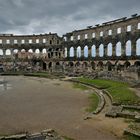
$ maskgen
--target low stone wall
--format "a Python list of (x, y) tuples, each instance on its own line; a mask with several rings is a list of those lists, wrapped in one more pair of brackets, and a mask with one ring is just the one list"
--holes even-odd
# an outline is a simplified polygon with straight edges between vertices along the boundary
[(48, 130), (44, 130), (40, 133), (36, 133), (32, 134), (26, 133), (17, 135), (5, 136), (0, 137), (0, 140), (64, 140), (64, 138), (59, 135), (55, 131), (51, 129), (46, 129)]
[[(131, 128), (128, 128), (124, 130), (124, 135), (130, 135), (140, 139), (140, 128), (137, 128), (137, 130), (135, 130)], [(138, 125), (139, 125), (139, 124), (138, 123)]]
[[(99, 91), (100, 90), (96, 90), (94, 89), (97, 94), (97, 95), (99, 98), (99, 103), (97, 109), (93, 112), (91, 113), (93, 114), (97, 114), (101, 112), (104, 107), (105, 103), (105, 100), (103, 94), (101, 90)], [(100, 88), (96, 86), (95, 85), (83, 82), (73, 79), (69, 79), (68, 81), (82, 84), (90, 87), (91, 89), (92, 87), (98, 89)]]

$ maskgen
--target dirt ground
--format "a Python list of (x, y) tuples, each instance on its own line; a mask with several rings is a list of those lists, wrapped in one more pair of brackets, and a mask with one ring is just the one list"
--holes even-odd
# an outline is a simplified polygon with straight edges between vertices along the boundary
[(108, 118), (104, 117), (104, 113), (93, 117), (93, 119), (87, 120), (83, 119), (86, 114), (85, 110), (89, 104), (88, 97), (90, 91), (82, 91), (79, 89), (74, 89), (71, 83), (66, 82), (57, 80), (51, 80), (42, 78), (24, 77), (0, 77), (1, 81), (3, 79), (9, 83), (0, 85), (0, 135), (7, 134), (13, 134), (22, 132), (26, 131), (33, 132), (39, 132), (44, 129), (50, 128), (55, 129), (59, 134), (67, 136), (73, 138), (76, 140), (119, 140), (122, 135), (123, 131), (127, 126), (123, 119), (116, 119)]

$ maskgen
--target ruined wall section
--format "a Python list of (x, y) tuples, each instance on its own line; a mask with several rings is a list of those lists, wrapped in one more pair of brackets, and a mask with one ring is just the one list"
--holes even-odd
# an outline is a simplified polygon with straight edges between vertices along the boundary
[[(122, 59), (126, 59), (126, 52), (125, 51), (126, 42), (129, 40), (131, 40), (132, 44), (132, 55), (129, 57), (127, 57), (128, 59), (132, 59), (139, 58), (139, 56), (136, 56), (136, 42), (140, 37), (140, 16), (138, 16), (134, 15), (136, 16), (127, 19), (126, 17), (116, 20), (104, 23), (101, 25), (96, 25), (96, 27), (89, 27), (86, 29), (80, 30), (76, 30), (65, 35), (63, 37), (65, 41), (63, 44), (64, 47), (67, 48), (68, 52), (67, 50), (68, 57), (69, 59), (69, 55), (70, 47), (74, 46), (75, 56), (76, 54), (76, 50), (78, 46), (80, 46), (82, 50), (82, 58), (84, 53), (83, 51), (85, 46), (87, 45), (89, 50), (89, 59), (91, 56), (91, 48), (94, 44), (96, 47), (96, 55), (95, 59), (116, 59), (116, 46), (117, 42), (121, 42), (122, 48), (122, 55), (118, 58)], [(107, 57), (107, 45), (110, 43), (112, 43), (113, 53), (111, 57)], [(102, 57), (103, 58), (99, 57), (99, 45), (102, 44), (104, 45), (104, 56)]]

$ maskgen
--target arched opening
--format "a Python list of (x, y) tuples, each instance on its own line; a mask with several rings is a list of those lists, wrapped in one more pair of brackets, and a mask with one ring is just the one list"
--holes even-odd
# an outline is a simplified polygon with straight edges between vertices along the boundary
[(47, 68), (47, 66), (45, 62), (43, 62), (43, 70), (46, 70)]
[(93, 62), (91, 62), (91, 66), (94, 71), (95, 69), (95, 63)]
[(102, 57), (104, 56), (104, 45), (102, 43), (99, 47), (99, 56)]
[(121, 64), (118, 64), (117, 67), (117, 71), (121, 71), (123, 67)]
[(103, 62), (100, 61), (97, 65), (97, 66), (99, 70), (103, 70)]
[(109, 43), (107, 47), (107, 56), (112, 56), (112, 43)]
[(49, 52), (48, 54), (48, 58), (51, 58), (51, 54)]
[(18, 54), (19, 50), (18, 49), (14, 49), (13, 51), (13, 55), (15, 58), (16, 60), (18, 58)]
[(75, 65), (76, 67), (80, 67), (81, 66), (80, 62), (77, 62)]
[(124, 64), (124, 68), (126, 69), (130, 67), (131, 66), (130, 62), (126, 61)]
[(140, 67), (140, 61), (136, 61), (134, 64), (135, 67)]
[(26, 50), (24, 49), (22, 49), (21, 52), (26, 52)]
[(118, 42), (116, 45), (116, 56), (121, 56), (121, 42)]
[(50, 70), (52, 67), (52, 62), (49, 62), (48, 67)]
[(68, 66), (69, 64), (69, 67), (73, 67), (74, 65), (74, 63), (73, 62), (69, 62)]
[(71, 47), (70, 50), (70, 57), (74, 57), (74, 47)]
[(4, 53), (2, 49), (0, 49), (0, 56), (3, 56), (4, 54)]
[(48, 51), (44, 48), (42, 51), (43, 54), (46, 54), (47, 52)]
[(31, 49), (28, 50), (29, 53), (33, 53), (33, 50)]
[(18, 52), (18, 49), (14, 49), (13, 52), (15, 54), (19, 53)]
[(59, 48), (56, 48), (55, 55), (57, 58), (59, 55), (59, 58), (61, 54), (59, 54), (60, 50)]
[(11, 55), (11, 50), (9, 49), (7, 49), (5, 54), (8, 56), (9, 55)]
[(35, 51), (36, 54), (39, 54), (40, 52), (39, 48), (38, 50), (37, 48)]
[(140, 54), (140, 38), (139, 38), (136, 43), (136, 55), (139, 56)]
[(107, 68), (108, 71), (112, 71), (113, 66), (111, 62), (107, 62), (106, 64)]
[(138, 23), (138, 29), (140, 29), (140, 23)]
[(85, 46), (84, 49), (84, 57), (87, 58), (88, 56), (88, 46)]
[(77, 48), (77, 57), (80, 58), (81, 56), (81, 47), (79, 45)]
[(68, 51), (66, 47), (64, 50), (64, 52), (65, 58), (69, 57), (67, 55), (67, 51)]
[(53, 56), (53, 50), (54, 49), (50, 48), (47, 50), (48, 54), (48, 58), (52, 58)]
[(61, 66), (59, 62), (56, 62), (55, 65), (55, 69), (60, 70), (61, 68)]
[(88, 67), (88, 63), (87, 62), (83, 62), (83, 68), (87, 68)]
[(91, 55), (92, 57), (96, 57), (96, 46), (94, 44), (91, 48)]
[(129, 39), (126, 43), (126, 56), (131, 56), (131, 41)]
[(60, 63), (58, 62), (56, 62), (56, 66), (60, 66)]

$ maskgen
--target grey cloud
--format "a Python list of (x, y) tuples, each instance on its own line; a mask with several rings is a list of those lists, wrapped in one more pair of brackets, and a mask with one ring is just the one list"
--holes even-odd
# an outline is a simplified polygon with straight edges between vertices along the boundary
[(117, 18), (125, 16), (129, 16), (132, 14), (136, 13), (140, 14), (140, 7), (139, 9), (140, 1), (138, 0), (99, 0), (64, 0), (0, 0), (0, 31), (1, 33), (5, 33), (9, 32), (12, 33), (27, 34), (51, 32), (56, 32), (61, 35), (67, 32), (72, 30), (84, 28), (89, 25), (93, 25), (99, 23)]

